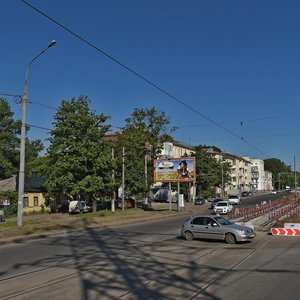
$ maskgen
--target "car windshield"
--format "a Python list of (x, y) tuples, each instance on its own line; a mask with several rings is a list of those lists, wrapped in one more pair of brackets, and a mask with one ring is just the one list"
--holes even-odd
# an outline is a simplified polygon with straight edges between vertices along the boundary
[(238, 199), (238, 196), (230, 196), (231, 199)]
[(215, 217), (215, 219), (219, 224), (224, 225), (230, 225), (234, 224), (234, 223), (227, 219), (222, 217)]
[(215, 205), (218, 206), (227, 206), (227, 203), (221, 202), (219, 202)]

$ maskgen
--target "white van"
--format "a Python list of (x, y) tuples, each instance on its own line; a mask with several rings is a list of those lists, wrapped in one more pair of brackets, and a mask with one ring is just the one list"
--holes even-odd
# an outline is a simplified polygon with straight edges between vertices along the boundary
[(91, 207), (86, 205), (87, 204), (83, 201), (71, 201), (69, 204), (69, 214), (76, 213), (85, 213), (91, 211)]
[(233, 205), (235, 204), (240, 205), (241, 203), (241, 201), (239, 195), (229, 195), (228, 202)]

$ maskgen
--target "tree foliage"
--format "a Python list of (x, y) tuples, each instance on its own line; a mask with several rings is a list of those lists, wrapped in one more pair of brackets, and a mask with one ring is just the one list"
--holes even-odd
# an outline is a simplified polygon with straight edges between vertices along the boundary
[[(145, 195), (153, 181), (153, 160), (160, 155), (164, 140), (165, 141), (171, 139), (170, 134), (175, 128), (168, 129), (170, 121), (164, 112), (159, 112), (154, 108), (144, 109), (136, 108), (132, 113), (130, 117), (125, 120), (125, 125), (124, 129), (120, 135), (116, 146), (118, 161), (118, 170), (121, 170), (122, 158), (122, 146), (125, 150), (125, 189), (127, 194), (139, 196)], [(120, 173), (118, 178), (121, 178)]]
[(18, 193), (15, 191), (0, 191), (0, 203), (3, 203), (4, 200), (8, 200), (10, 202), (9, 209), (9, 214), (12, 215), (16, 214), (17, 213), (18, 203)]
[[(20, 140), (18, 136), (21, 130), (21, 121), (17, 120), (16, 122), (13, 117), (14, 113), (12, 112), (7, 100), (0, 98), (0, 162), (1, 160), (0, 169), (0, 180), (7, 178), (13, 175), (18, 173), (19, 169), (20, 144)], [(25, 170), (26, 174), (30, 174), (33, 170), (35, 165), (37, 165), (36, 159), (38, 159), (40, 150), (43, 150), (43, 143), (39, 140), (32, 140), (26, 139), (25, 150)], [(29, 130), (29, 127), (26, 129)]]
[(218, 161), (213, 154), (205, 150), (209, 147), (200, 145), (195, 147), (196, 169), (197, 178), (196, 179), (197, 189), (197, 193), (200, 194), (200, 193), (206, 197), (214, 193), (214, 187), (218, 186), (221, 187), (222, 183), (222, 175), (223, 177), (224, 187), (225, 184), (230, 182), (230, 164), (226, 162), (222, 161)]
[(77, 99), (73, 98), (69, 101), (63, 100), (60, 107), (54, 117), (54, 128), (51, 132), (50, 144), (47, 161), (48, 165), (48, 178), (46, 182), (46, 186), (49, 192), (53, 193), (58, 192), (64, 194), (67, 198), (88, 200), (94, 197), (112, 192), (112, 176), (113, 163), (111, 159), (111, 153), (109, 148), (103, 141), (103, 137), (110, 126), (104, 124), (108, 118), (102, 114), (98, 115), (89, 108), (89, 100), (86, 96), (81, 96)]
[(41, 166), (41, 158), (38, 154), (44, 149), (44, 145), (42, 143), (40, 139), (35, 140), (31, 141), (27, 139), (26, 138), (26, 142), (25, 161), (25, 170), (27, 175), (31, 175), (32, 172), (36, 172), (40, 170)]
[(14, 174), (18, 173), (19, 157), (19, 153), (18, 149), (19, 145), (18, 133), (20, 132), (20, 122), (14, 120), (13, 117), (14, 113), (12, 112), (10, 107), (8, 103), (4, 98), (0, 98), (0, 162), (1, 160), (0, 169), (0, 180), (7, 178)]
[(291, 166), (288, 166), (283, 162), (279, 159), (275, 158), (271, 158), (264, 160), (264, 169), (272, 173), (275, 180), (275, 187), (279, 189), (279, 175), (280, 177), (280, 181), (281, 181), (280, 185), (293, 185), (294, 183), (294, 175), (293, 175), (291, 170)]

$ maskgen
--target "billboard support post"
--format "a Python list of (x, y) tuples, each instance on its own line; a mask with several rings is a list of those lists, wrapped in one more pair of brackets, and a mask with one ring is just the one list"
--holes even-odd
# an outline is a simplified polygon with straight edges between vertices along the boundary
[(177, 185), (177, 191), (178, 189), (177, 194), (177, 210), (179, 213), (180, 209), (179, 199), (180, 197), (180, 182), (178, 182)]
[(172, 210), (172, 206), (171, 199), (172, 201), (171, 197), (172, 199), (171, 190), (171, 182), (169, 182), (169, 187), (168, 196), (169, 200), (168, 198), (169, 202), (169, 209), (170, 213)]

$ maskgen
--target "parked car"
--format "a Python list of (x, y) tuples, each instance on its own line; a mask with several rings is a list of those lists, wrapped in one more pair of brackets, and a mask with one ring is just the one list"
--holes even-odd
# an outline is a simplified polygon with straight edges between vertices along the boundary
[(187, 240), (192, 240), (196, 238), (220, 240), (226, 241), (227, 243), (232, 244), (239, 242), (252, 240), (256, 235), (254, 231), (249, 227), (236, 224), (225, 218), (221, 216), (201, 215), (193, 216), (182, 224), (181, 235)]
[(111, 201), (97, 201), (96, 203), (96, 207), (97, 211), (102, 210), (110, 210), (111, 208)]
[(211, 202), (215, 199), (219, 197), (216, 196), (213, 196), (209, 199), (207, 200), (210, 202)]
[(204, 205), (205, 203), (205, 199), (204, 199), (200, 197), (196, 199), (195, 198), (195, 203), (193, 204), (198, 205)]
[(237, 195), (230, 195), (228, 199), (228, 202), (233, 205), (235, 204), (239, 205), (241, 204), (240, 197)]
[(219, 198), (214, 198), (211, 202), (211, 209), (213, 209), (216, 204), (221, 201), (223, 201), (223, 199)]
[(227, 201), (221, 201), (219, 202), (215, 205), (213, 209), (214, 211), (214, 213), (219, 214), (227, 214), (233, 210), (233, 206)]
[(92, 211), (92, 207), (86, 205), (85, 201), (82, 201), (79, 200), (75, 201), (71, 201), (69, 204), (69, 214), (76, 213), (85, 213), (90, 212)]
[(246, 191), (245, 191), (241, 193), (241, 197), (246, 197), (250, 195), (250, 193)]
[[(135, 200), (131, 198), (125, 198), (124, 201), (124, 208), (134, 208), (135, 206)], [(118, 199), (118, 208), (122, 209), (122, 199)]]
[(276, 190), (272, 190), (271, 194), (277, 194), (277, 191)]

